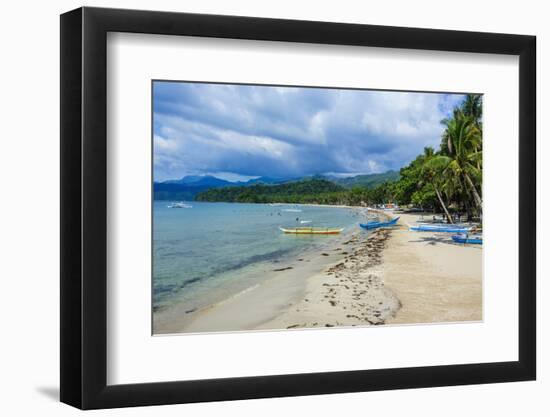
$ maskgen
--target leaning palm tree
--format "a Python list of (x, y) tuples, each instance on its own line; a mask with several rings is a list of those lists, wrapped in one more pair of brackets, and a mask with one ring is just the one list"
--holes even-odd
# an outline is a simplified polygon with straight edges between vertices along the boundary
[(432, 148), (428, 147), (424, 148), (423, 163), (421, 170), (421, 186), (425, 183), (431, 184), (434, 190), (440, 204), (446, 216), (449, 223), (453, 223), (452, 217), (450, 214), (443, 198), (442, 191), (449, 184), (448, 180), (445, 176), (447, 167), (449, 163), (449, 158), (442, 155), (435, 154)]
[(446, 162), (441, 161), (442, 165), (446, 163), (446, 171), (447, 175), (454, 175), (463, 179), (473, 197), (476, 206), (481, 214), (482, 209), (481, 188), (482, 164), (482, 152), (481, 131), (472, 117), (465, 115), (462, 111), (458, 111), (453, 118), (446, 121), (446, 128), (444, 134), (448, 144), (448, 150), (447, 155), (442, 157), (446, 158)]

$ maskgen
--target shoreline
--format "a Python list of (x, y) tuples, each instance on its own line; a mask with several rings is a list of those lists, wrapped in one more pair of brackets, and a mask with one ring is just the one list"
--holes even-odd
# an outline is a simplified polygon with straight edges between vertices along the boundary
[(344, 250), (346, 256), (323, 271), (307, 278), (306, 290), (302, 299), (288, 308), (281, 314), (255, 328), (264, 330), (351, 326), (380, 325), (395, 314), (401, 306), (400, 301), (394, 293), (385, 287), (380, 273), (382, 262), (382, 253), (392, 234), (392, 230), (380, 229), (362, 237), (358, 235), (349, 242), (349, 250)]
[[(364, 209), (375, 210), (364, 206), (356, 206), (341, 204), (332, 204), (310, 203), (264, 203), (242, 202), (216, 201), (209, 201), (187, 200), (181, 200), (181, 202), (186, 203), (197, 203), (220, 204), (241, 204), (266, 205), (275, 207), (280, 206), (293, 206), (316, 207), (336, 208), (357, 209)], [(157, 199), (153, 202), (172, 202), (176, 200), (170, 199)]]
[[(220, 301), (202, 308), (189, 314), (185, 314), (184, 306), (177, 306), (159, 313), (155, 313), (155, 334), (163, 334), (250, 330), (255, 329), (263, 323), (270, 320), (285, 311), (287, 307), (299, 301), (302, 297), (306, 287), (307, 277), (320, 273), (325, 269), (342, 260), (345, 255), (344, 251), (334, 251), (339, 247), (359, 233), (359, 230), (350, 230), (338, 235), (319, 238), (327, 239), (326, 243), (318, 247), (302, 250), (279, 262), (265, 265), (270, 269), (262, 272), (267, 275), (262, 282), (247, 288)], [(289, 236), (291, 240), (302, 236)], [(253, 310), (253, 315), (248, 313)]]
[[(252, 212), (253, 220), (257, 219), (263, 234), (257, 237), (260, 246), (257, 251), (251, 246), (257, 244), (251, 240), (253, 233), (244, 231), (245, 246), (250, 249), (238, 253), (240, 246), (235, 246), (229, 250), (235, 257), (229, 258), (225, 264), (232, 268), (222, 269), (215, 260), (207, 265), (198, 264), (195, 269), (192, 258), (182, 265), (189, 264), (190, 268), (187, 275), (198, 274), (202, 271), (214, 270), (209, 280), (200, 280), (189, 289), (179, 292), (173, 291), (164, 298), (159, 297), (154, 299), (153, 330), (162, 332), (188, 322), (199, 311), (221, 302), (255, 286), (269, 276), (277, 275), (273, 269), (288, 268), (288, 263), (293, 262), (305, 251), (320, 250), (330, 241), (337, 240), (354, 230), (356, 222), (364, 214), (359, 210), (340, 206), (328, 209), (323, 206), (317, 207), (300, 207), (301, 213), (282, 213), (282, 209), (293, 207), (292, 205), (271, 207), (267, 204), (231, 203), (220, 203), (219, 206), (229, 206), (222, 214), (228, 213), (233, 210), (228, 217), (242, 216), (240, 220), (245, 226), (248, 220), (247, 213)], [(340, 236), (286, 236), (279, 231), (280, 226), (292, 223), (301, 226), (293, 220), (298, 216), (303, 219), (309, 219), (317, 226), (334, 224), (346, 228)], [(186, 269), (180, 266), (173, 274), (186, 275)], [(224, 224), (210, 227), (210, 231), (223, 230)], [(233, 239), (228, 236), (223, 238), (226, 245), (231, 245)], [(217, 247), (212, 250), (217, 251), (219, 260), (224, 250)], [(202, 203), (210, 210), (217, 204)], [(232, 232), (241, 233), (237, 227), (232, 227)], [(170, 216), (179, 215), (179, 212), (169, 212)], [(283, 217), (274, 217), (280, 211)], [(307, 270), (304, 275), (308, 275), (312, 272)], [(202, 257), (202, 251), (196, 255)], [(239, 206), (244, 206), (242, 213)]]
[[(405, 225), (414, 222), (417, 215), (399, 213), (400, 219), (398, 226), (391, 229), (378, 229), (367, 234), (358, 227), (328, 241), (323, 247), (308, 250), (298, 256), (280, 262), (280, 268), (272, 269), (265, 281), (197, 312), (184, 320), (174, 317), (170, 325), (157, 328), (155, 334), (184, 334), (204, 332), (223, 332), (351, 326), (433, 323), (465, 321), (478, 321), (482, 319), (482, 279), (481, 248), (453, 244), (434, 233), (409, 232)], [(391, 218), (392, 213), (368, 209)]]

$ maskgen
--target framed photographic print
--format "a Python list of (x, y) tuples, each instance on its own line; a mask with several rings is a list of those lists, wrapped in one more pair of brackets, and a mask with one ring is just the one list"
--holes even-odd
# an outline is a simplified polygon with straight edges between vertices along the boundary
[(61, 401), (85, 409), (531, 380), (536, 376), (535, 171), (535, 38), (530, 36), (145, 11), (82, 8), (61, 15)]

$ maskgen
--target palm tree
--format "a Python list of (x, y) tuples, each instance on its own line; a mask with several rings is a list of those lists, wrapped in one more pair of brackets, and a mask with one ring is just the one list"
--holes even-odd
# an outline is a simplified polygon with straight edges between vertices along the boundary
[[(482, 144), (481, 131), (473, 117), (465, 114), (461, 111), (457, 111), (453, 118), (446, 121), (446, 128), (444, 135), (448, 144), (447, 155), (442, 157), (446, 158), (446, 170), (448, 175), (454, 175), (463, 179), (473, 197), (476, 206), (481, 214), (482, 208), (482, 201), (481, 196), (476, 184), (481, 184), (482, 166)], [(441, 164), (445, 164), (442, 160)]]
[(452, 216), (451, 216), (443, 199), (441, 189), (446, 186), (445, 171), (449, 162), (448, 157), (441, 155), (436, 155), (432, 147), (425, 147), (423, 158), (424, 159), (421, 171), (422, 182), (430, 183), (434, 189), (439, 202), (444, 211), (449, 223), (453, 223)]
[(464, 114), (472, 118), (475, 124), (479, 128), (481, 128), (482, 110), (482, 96), (479, 94), (468, 94), (465, 99), (462, 105), (461, 109)]

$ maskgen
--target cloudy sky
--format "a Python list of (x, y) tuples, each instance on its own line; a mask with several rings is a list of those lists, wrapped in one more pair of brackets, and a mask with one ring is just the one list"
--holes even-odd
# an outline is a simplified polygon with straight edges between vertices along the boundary
[(344, 176), (353, 174), (385, 172), (390, 169), (397, 170), (415, 158), (426, 145), (438, 147), (443, 129), (439, 121), (448, 116), (464, 96), (451, 94), (392, 92), (357, 90), (230, 85), (175, 82), (155, 82), (153, 94), (154, 128), (154, 181), (180, 178), (186, 175), (213, 175), (230, 180), (241, 180), (257, 176), (290, 177), (330, 173)]

